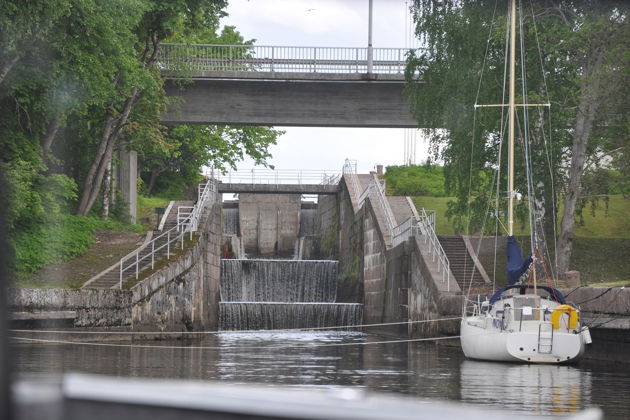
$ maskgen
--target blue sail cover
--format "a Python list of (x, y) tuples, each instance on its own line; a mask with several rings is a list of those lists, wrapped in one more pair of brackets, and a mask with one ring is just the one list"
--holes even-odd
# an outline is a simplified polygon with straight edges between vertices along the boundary
[(507, 256), (508, 264), (507, 262), (508, 285), (514, 285), (527, 270), (532, 262), (532, 257), (531, 255), (524, 259), (522, 257), (520, 247), (514, 236), (508, 236), (506, 253), (507, 251)]

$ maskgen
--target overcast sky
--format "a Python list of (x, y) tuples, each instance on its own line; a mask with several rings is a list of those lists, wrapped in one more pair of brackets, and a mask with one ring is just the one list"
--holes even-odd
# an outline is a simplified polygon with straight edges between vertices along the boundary
[[(223, 19), (222, 24), (235, 26), (246, 39), (255, 39), (257, 45), (288, 46), (366, 47), (368, 35), (368, 0), (229, 0), (228, 12), (229, 16)], [(376, 164), (391, 165), (402, 164), (404, 156), (403, 129), (324, 128), (304, 127), (278, 127), (286, 132), (271, 150), (273, 157), (271, 163), (278, 169), (309, 169), (340, 170), (345, 158), (356, 159), (360, 173), (372, 170)], [(409, 34), (405, 0), (373, 0), (373, 47), (406, 47)], [(426, 156), (426, 145), (419, 141), (416, 161), (424, 160)], [(248, 160), (239, 164), (239, 168), (251, 168), (254, 164)]]

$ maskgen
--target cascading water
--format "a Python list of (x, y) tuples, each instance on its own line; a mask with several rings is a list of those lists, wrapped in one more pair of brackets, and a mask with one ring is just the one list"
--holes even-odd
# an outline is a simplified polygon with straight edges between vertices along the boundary
[(325, 260), (319, 261), (277, 260), (257, 259), (227, 259), (221, 261), (221, 285), (220, 289), (222, 301), (267, 302), (335, 302), (336, 297), (338, 261)]
[(224, 235), (239, 235), (239, 208), (223, 208), (222, 211), (222, 226)]
[(315, 220), (317, 209), (301, 209), (300, 214), (300, 225), (299, 236), (302, 237), (307, 236), (311, 236), (315, 234)]
[(354, 303), (336, 303), (338, 261), (322, 260), (268, 260), (226, 259), (221, 261), (221, 300), (219, 314), (220, 329), (225, 330), (307, 328), (360, 325), (362, 319), (363, 305)]

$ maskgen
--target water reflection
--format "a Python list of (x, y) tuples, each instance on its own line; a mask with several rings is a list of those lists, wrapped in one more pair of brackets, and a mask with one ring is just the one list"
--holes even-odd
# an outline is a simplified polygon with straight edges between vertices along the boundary
[(537, 365), (529, 365), (494, 363), (472, 361), (464, 360), (461, 365), (461, 401), (501, 406), (512, 410), (527, 411), (532, 411), (538, 414), (570, 414), (591, 405), (591, 373), (571, 366)]
[[(420, 399), (455, 400), (473, 404), (550, 416), (562, 416), (591, 405), (601, 406), (607, 418), (630, 418), (630, 376), (625, 366), (584, 362), (577, 367), (528, 365), (477, 362), (465, 360), (460, 348), (413, 343), (382, 343), (386, 338), (363, 334), (321, 332), (317, 333), (222, 333), (199, 340), (134, 342), (130, 347), (92, 347), (77, 345), (12, 344), (17, 370), (22, 373), (46, 373), (81, 372), (122, 376), (135, 376), (223, 381), (227, 384), (238, 383), (261, 383), (267, 386), (290, 386), (328, 389), (343, 386), (361, 390), (409, 394)], [(137, 344), (155, 346), (151, 348), (132, 346)]]

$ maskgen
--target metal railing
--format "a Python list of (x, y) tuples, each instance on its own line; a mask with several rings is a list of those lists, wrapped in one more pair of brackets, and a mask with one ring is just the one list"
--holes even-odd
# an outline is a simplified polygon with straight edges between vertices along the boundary
[(239, 169), (234, 171), (230, 171), (217, 176), (218, 180), (224, 183), (265, 184), (273, 185), (286, 184), (296, 184), (300, 185), (307, 184), (314, 184), (333, 185), (337, 183), (340, 175), (338, 171), (330, 170), (331, 171), (319, 170), (288, 170), (258, 169)]
[(435, 232), (435, 213), (430, 217), (424, 208), (422, 208), (419, 216), (419, 222), (416, 228), (419, 234), (423, 235), (424, 237), (425, 244), (429, 244), (431, 253), (432, 261), (438, 263), (438, 272), (442, 272), (442, 282), (447, 282), (447, 291), (450, 291), (450, 263), (446, 254)]
[[(234, 45), (190, 44), (162, 43), (159, 49), (158, 64), (163, 70), (184, 71), (236, 71), (322, 73), (368, 73), (368, 47), (318, 47), (284, 46)], [(372, 48), (372, 72), (380, 74), (403, 74), (406, 66), (406, 57), (410, 49), (404, 48)]]
[(377, 197), (378, 203), (382, 210), (387, 224), (387, 227), (393, 238), (393, 231), (396, 226), (395, 216), (394, 215), (385, 194), (386, 188), (385, 181), (375, 177), (366, 188), (358, 199), (359, 207), (363, 206), (364, 202), (371, 192), (374, 192)]
[(347, 175), (352, 185), (352, 190), (351, 194), (355, 197), (353, 197), (356, 204), (355, 213), (358, 211), (361, 206), (359, 200), (361, 193), (360, 186), (357, 173), (357, 161), (355, 160), (346, 159), (342, 168), (342, 174)]
[(193, 207), (185, 206), (178, 207), (177, 214), (177, 224), (170, 229), (156, 237), (152, 241), (137, 249), (135, 253), (122, 258), (119, 264), (119, 287), (121, 290), (125, 280), (130, 274), (135, 276), (135, 280), (139, 278), (139, 273), (150, 265), (152, 270), (155, 266), (156, 259), (160, 259), (158, 254), (165, 250), (167, 259), (170, 259), (171, 253), (171, 247), (175, 247), (178, 243), (183, 250), (185, 234), (188, 233), (191, 240), (192, 234), (197, 230), (200, 217), (206, 203), (213, 198), (215, 191), (215, 183), (213, 179), (209, 179), (204, 183), (199, 184), (198, 189), (198, 200)]

